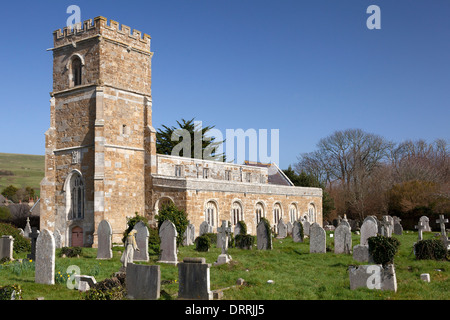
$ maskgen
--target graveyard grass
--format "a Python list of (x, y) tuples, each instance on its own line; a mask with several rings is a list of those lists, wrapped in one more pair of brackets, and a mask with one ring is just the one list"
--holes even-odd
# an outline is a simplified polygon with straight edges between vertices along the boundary
[[(402, 243), (394, 260), (398, 287), (397, 292), (365, 289), (350, 290), (348, 266), (363, 264), (353, 260), (352, 255), (342, 254), (334, 254), (333, 240), (327, 231), (327, 247), (332, 250), (325, 253), (309, 253), (309, 238), (303, 243), (294, 243), (290, 237), (283, 239), (273, 239), (273, 250), (261, 251), (254, 248), (248, 251), (230, 247), (229, 252), (233, 260), (228, 264), (217, 266), (211, 266), (210, 276), (211, 290), (224, 289), (224, 300), (404, 300), (450, 300), (449, 261), (416, 260), (412, 252), (413, 243), (417, 240), (417, 232), (409, 232), (397, 237)], [(79, 265), (82, 274), (93, 275), (98, 282), (109, 277), (121, 267), (119, 247), (114, 247), (112, 260), (97, 260), (95, 248), (83, 248), (83, 255), (78, 258), (61, 258), (57, 255), (61, 249), (57, 249), (55, 273), (60, 280), (54, 285), (34, 284), (34, 270), (28, 261), (21, 267), (13, 263), (0, 265), (0, 286), (11, 284), (19, 284), (23, 291), (23, 299), (32, 300), (42, 296), (47, 300), (75, 300), (82, 299), (82, 294), (77, 291), (66, 287), (67, 276), (66, 271), (69, 265)], [(178, 267), (156, 262), (159, 256), (151, 254), (149, 263), (141, 262), (139, 264), (159, 264), (161, 269), (161, 299), (176, 299), (178, 288)], [(178, 258), (179, 262), (185, 257), (205, 257), (207, 263), (213, 265), (221, 251), (213, 245), (209, 252), (196, 252), (193, 246), (179, 248)], [(429, 273), (431, 277), (430, 284), (420, 280), (420, 273)], [(235, 286), (237, 278), (243, 278), (247, 283), (242, 286)], [(434, 239), (434, 233), (426, 232), (423, 239)], [(359, 243), (359, 236), (353, 235), (353, 246)], [(25, 258), (24, 254), (14, 258)], [(272, 284), (266, 282), (273, 279)]]

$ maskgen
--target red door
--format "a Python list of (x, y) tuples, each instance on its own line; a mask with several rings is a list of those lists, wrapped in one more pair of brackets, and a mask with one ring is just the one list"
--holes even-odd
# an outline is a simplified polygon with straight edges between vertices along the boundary
[(83, 245), (83, 230), (82, 228), (77, 226), (72, 229), (72, 247), (82, 247)]

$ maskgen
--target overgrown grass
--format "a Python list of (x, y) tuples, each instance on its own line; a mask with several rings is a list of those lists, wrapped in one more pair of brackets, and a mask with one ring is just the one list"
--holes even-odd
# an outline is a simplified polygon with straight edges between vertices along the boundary
[[(362, 264), (354, 261), (351, 255), (336, 255), (333, 251), (333, 240), (327, 231), (327, 245), (331, 251), (323, 254), (309, 254), (309, 239), (302, 243), (294, 243), (291, 238), (281, 239), (274, 239), (273, 245), (274, 249), (269, 251), (249, 250), (230, 248), (229, 253), (233, 259), (230, 264), (210, 267), (211, 290), (228, 288), (224, 293), (224, 299), (233, 300), (381, 300), (385, 299), (402, 300), (450, 300), (449, 261), (416, 260), (412, 252), (413, 243), (417, 240), (417, 232), (411, 232), (398, 237), (401, 243), (400, 249), (394, 259), (398, 286), (397, 292), (365, 289), (350, 290), (348, 266)], [(48, 300), (78, 300), (82, 295), (75, 290), (66, 289), (66, 279), (52, 286), (34, 283), (34, 271), (31, 264), (19, 271), (19, 266), (12, 267), (16, 262), (10, 262), (0, 267), (0, 286), (8, 284), (18, 284), (22, 287), (24, 299), (34, 299), (41, 296)], [(110, 260), (96, 260), (96, 248), (84, 248), (81, 258), (59, 258), (57, 249), (56, 274), (67, 278), (65, 273), (70, 265), (78, 265), (82, 274), (93, 275), (98, 282), (109, 277), (121, 267), (119, 248), (113, 248), (114, 257)], [(178, 267), (159, 263), (161, 270), (161, 299), (176, 299), (178, 288)], [(193, 246), (179, 248), (178, 260), (182, 261), (184, 257), (204, 257), (212, 266), (222, 250), (213, 246), (209, 252), (196, 252)], [(420, 273), (430, 273), (431, 279), (430, 284), (420, 280)], [(247, 284), (243, 286), (235, 286), (237, 278), (244, 278)], [(148, 264), (157, 264), (158, 256), (152, 255)], [(424, 233), (424, 239), (434, 238), (434, 233)], [(353, 246), (359, 243), (359, 236), (353, 235)], [(272, 284), (266, 282), (273, 279)]]

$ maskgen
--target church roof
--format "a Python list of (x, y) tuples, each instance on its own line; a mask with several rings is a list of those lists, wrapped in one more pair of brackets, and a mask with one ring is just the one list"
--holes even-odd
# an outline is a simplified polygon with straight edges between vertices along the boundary
[(275, 185), (294, 186), (294, 185), (290, 180), (278, 166), (274, 163), (269, 163), (269, 164), (257, 162), (247, 161), (245, 161), (244, 164), (250, 166), (263, 167), (268, 168), (268, 183), (271, 184)]

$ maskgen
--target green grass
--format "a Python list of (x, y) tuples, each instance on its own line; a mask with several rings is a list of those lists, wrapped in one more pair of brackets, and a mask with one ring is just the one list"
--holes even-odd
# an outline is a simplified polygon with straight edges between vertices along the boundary
[(40, 182), (44, 176), (45, 172), (45, 157), (40, 155), (12, 154), (0, 153), (0, 170), (12, 171), (13, 175), (0, 175), (0, 191), (9, 185), (13, 185), (18, 188), (21, 188), (29, 186), (34, 189), (37, 195), (39, 195), (39, 190)]
[[(349, 290), (348, 266), (361, 264), (353, 260), (351, 255), (336, 255), (331, 251), (324, 254), (310, 254), (308, 238), (304, 243), (294, 243), (291, 238), (273, 240), (274, 249), (269, 251), (245, 250), (230, 248), (229, 252), (233, 260), (229, 265), (211, 266), (210, 275), (211, 290), (227, 288), (224, 292), (224, 299), (229, 300), (402, 300), (450, 300), (449, 261), (416, 260), (412, 252), (412, 245), (417, 239), (417, 232), (410, 232), (398, 237), (401, 243), (399, 251), (394, 260), (395, 264), (398, 288), (397, 292), (365, 289)], [(23, 299), (34, 299), (41, 296), (48, 300), (78, 300), (82, 295), (75, 290), (68, 290), (64, 281), (53, 286), (34, 283), (34, 269), (27, 267), (23, 271), (15, 270), (10, 264), (0, 267), (0, 286), (8, 284), (18, 284), (23, 288)], [(110, 260), (97, 260), (95, 248), (83, 248), (82, 258), (56, 258), (56, 274), (66, 276), (65, 272), (70, 265), (79, 265), (82, 274), (93, 275), (98, 282), (109, 277), (121, 267), (119, 248), (113, 248), (114, 257)], [(178, 288), (178, 267), (159, 263), (161, 270), (161, 299), (176, 299)], [(195, 251), (193, 246), (179, 248), (178, 258), (179, 262), (185, 257), (204, 257), (207, 263), (213, 265), (221, 251), (214, 246), (207, 253)], [(426, 283), (420, 279), (420, 273), (430, 273), (431, 283)], [(244, 278), (247, 284), (239, 287), (235, 285), (237, 278)], [(333, 250), (333, 241), (327, 232), (327, 245)], [(152, 255), (148, 264), (157, 264), (158, 256)], [(353, 235), (353, 245), (359, 244), (359, 236)], [(425, 240), (434, 237), (434, 233), (424, 233)], [(266, 283), (273, 279), (273, 284)]]

